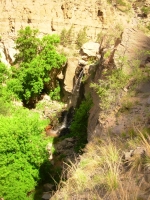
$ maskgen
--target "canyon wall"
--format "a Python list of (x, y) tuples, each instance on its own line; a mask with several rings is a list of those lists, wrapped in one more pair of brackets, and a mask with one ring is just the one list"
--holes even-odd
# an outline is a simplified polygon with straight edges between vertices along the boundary
[[(112, 8), (108, 6), (106, 2), (102, 0), (97, 1), (95, 0), (86, 1), (86, 0), (81, 1), (77, 0), (65, 0), (61, 1), (51, 0), (31, 0), (0, 0), (0, 49), (1, 59), (4, 63), (9, 65), (13, 62), (15, 53), (14, 48), (14, 41), (17, 35), (18, 30), (27, 26), (38, 29), (41, 37), (45, 34), (60, 34), (64, 28), (68, 30), (69, 28), (73, 27), (74, 33), (75, 38), (78, 32), (85, 27), (87, 27), (87, 32), (89, 40), (95, 40), (97, 36), (103, 29), (107, 29), (109, 23), (111, 24), (115, 15), (112, 18)], [(107, 20), (110, 15), (111, 20)]]
[(27, 0), (0, 0), (0, 10), (1, 14), (0, 21), (0, 34), (2, 38), (12, 38), (16, 36), (18, 30), (27, 26), (31, 26), (40, 30), (41, 34), (50, 33), (58, 33), (64, 28), (70, 28), (73, 24), (75, 29), (79, 30), (84, 27), (88, 26), (90, 36), (93, 37), (99, 32), (102, 27), (102, 23), (104, 16), (104, 4), (99, 1), (94, 0), (90, 1), (66, 0), (62, 1), (50, 0), (52, 1), (46, 0), (31, 0), (33, 1)]

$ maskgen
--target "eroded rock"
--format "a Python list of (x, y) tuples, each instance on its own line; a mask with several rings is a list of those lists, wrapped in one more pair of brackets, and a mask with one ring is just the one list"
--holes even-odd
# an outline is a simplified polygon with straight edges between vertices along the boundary
[(70, 94), (72, 91), (74, 86), (74, 82), (73, 81), (75, 76), (75, 72), (78, 65), (78, 59), (75, 57), (70, 57), (69, 59), (68, 57), (67, 67), (65, 75), (64, 82), (65, 88), (64, 86), (65, 91), (69, 92)]

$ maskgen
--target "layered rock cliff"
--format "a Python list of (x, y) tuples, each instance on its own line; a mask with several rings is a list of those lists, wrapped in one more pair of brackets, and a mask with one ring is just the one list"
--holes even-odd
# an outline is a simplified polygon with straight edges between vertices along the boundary
[(0, 26), (1, 26), (0, 33), (1, 36), (6, 38), (15, 36), (18, 30), (28, 25), (35, 28), (39, 29), (41, 33), (45, 34), (46, 33), (51, 33), (60, 32), (64, 27), (69, 29), (71, 25), (74, 25), (77, 30), (87, 25), (90, 30), (90, 34), (93, 38), (99, 30), (98, 29), (102, 27), (102, 22), (104, 17), (104, 13), (102, 4), (98, 1), (94, 0), (95, 1), (75, 1), (69, 0), (57, 1), (53, 0), (51, 1), (47, 0), (37, 1), (31, 1), (27, 0), (23, 1), (5, 0), (0, 1), (0, 13), (1, 11)]

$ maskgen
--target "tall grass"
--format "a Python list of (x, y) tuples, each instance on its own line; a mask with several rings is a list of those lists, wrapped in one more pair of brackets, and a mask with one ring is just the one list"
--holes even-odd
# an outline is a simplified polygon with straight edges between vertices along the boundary
[[(62, 181), (61, 182), (58, 187), (58, 190), (52, 199), (67, 199), (65, 200), (81, 199), (81, 197), (85, 197), (90, 200), (93, 199), (97, 200), (101, 199), (105, 200), (109, 199), (116, 200), (137, 200), (141, 191), (141, 177), (142, 171), (145, 167), (150, 166), (150, 149), (149, 138), (144, 132), (140, 131), (135, 128), (137, 133), (136, 137), (138, 138), (140, 146), (145, 148), (146, 153), (144, 157), (137, 154), (130, 160), (130, 164), (128, 168), (124, 168), (124, 162), (122, 158), (123, 151), (121, 150), (121, 146), (123, 149), (125, 145), (121, 137), (119, 138), (117, 143), (111, 140), (108, 135), (106, 141), (99, 141), (97, 137), (96, 142), (89, 143), (86, 147), (85, 153), (80, 157), (80, 162), (79, 160), (75, 163), (66, 164), (67, 174), (68, 179), (66, 182)], [(135, 138), (132, 138), (132, 139), (134, 143)], [(122, 142), (120, 145), (120, 140)]]

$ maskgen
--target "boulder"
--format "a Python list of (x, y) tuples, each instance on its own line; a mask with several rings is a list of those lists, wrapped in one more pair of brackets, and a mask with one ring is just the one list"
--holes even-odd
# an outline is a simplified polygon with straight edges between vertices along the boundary
[(79, 61), (79, 65), (84, 66), (86, 66), (88, 64), (87, 61), (80, 59)]
[(87, 55), (89, 57), (96, 57), (99, 53), (100, 44), (98, 43), (92, 42), (88, 42), (84, 44), (83, 45), (81, 48), (82, 53)]
[(51, 183), (47, 183), (43, 185), (43, 188), (44, 192), (48, 192), (53, 190), (54, 185), (50, 184)]
[(44, 192), (42, 196), (42, 200), (49, 200), (51, 197), (52, 196), (51, 193), (47, 192)]

